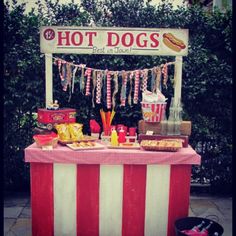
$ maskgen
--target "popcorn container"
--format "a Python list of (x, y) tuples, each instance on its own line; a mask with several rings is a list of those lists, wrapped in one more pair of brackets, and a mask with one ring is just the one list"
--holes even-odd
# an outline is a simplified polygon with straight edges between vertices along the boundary
[(166, 102), (159, 103), (155, 103), (141, 102), (142, 108), (142, 112), (143, 118), (145, 122), (159, 122), (163, 120), (165, 115), (166, 106)]

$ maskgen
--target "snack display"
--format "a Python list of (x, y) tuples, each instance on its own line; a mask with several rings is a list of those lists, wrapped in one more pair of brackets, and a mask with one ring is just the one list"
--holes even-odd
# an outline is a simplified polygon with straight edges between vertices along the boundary
[(53, 133), (47, 134), (38, 134), (33, 136), (33, 138), (37, 145), (39, 147), (52, 146), (54, 148), (56, 147), (58, 142), (58, 138), (57, 134), (56, 134), (52, 132)]
[(186, 46), (183, 41), (175, 37), (173, 34), (169, 33), (164, 33), (163, 36), (163, 43), (169, 48), (177, 52), (180, 52), (181, 50), (186, 48)]
[(83, 134), (82, 129), (83, 125), (78, 123), (70, 123), (72, 124), (68, 124), (69, 134), (70, 132), (70, 138), (72, 141), (76, 141), (81, 139), (83, 138)]
[(59, 124), (55, 126), (56, 129), (58, 133), (59, 137), (60, 140), (65, 141), (70, 141), (71, 139), (71, 138), (68, 126), (67, 124)]
[(184, 142), (180, 139), (165, 139), (161, 140), (142, 140), (140, 144), (141, 146), (144, 150), (157, 151), (176, 151), (181, 148), (182, 148), (182, 142)]

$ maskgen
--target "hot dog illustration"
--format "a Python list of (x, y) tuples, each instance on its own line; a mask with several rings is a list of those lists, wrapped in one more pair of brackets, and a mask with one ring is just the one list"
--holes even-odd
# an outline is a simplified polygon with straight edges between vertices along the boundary
[(183, 41), (175, 37), (173, 34), (169, 33), (164, 33), (163, 36), (163, 43), (168, 47), (173, 50), (177, 52), (180, 52), (181, 50), (186, 48), (186, 46)]

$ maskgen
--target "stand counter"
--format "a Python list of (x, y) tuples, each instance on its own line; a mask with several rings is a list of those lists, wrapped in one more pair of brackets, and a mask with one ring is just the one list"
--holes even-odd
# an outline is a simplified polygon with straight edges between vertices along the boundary
[(128, 149), (114, 149), (86, 150), (74, 151), (65, 146), (59, 146), (52, 150), (43, 150), (34, 143), (25, 149), (25, 161), (30, 163), (31, 196), (32, 216), (32, 236), (60, 236), (64, 235), (73, 236), (77, 235), (86, 236), (150, 236), (154, 235), (165, 236), (175, 236), (174, 223), (177, 219), (188, 216), (191, 174), (191, 165), (200, 165), (201, 157), (189, 146), (176, 152), (158, 152)]

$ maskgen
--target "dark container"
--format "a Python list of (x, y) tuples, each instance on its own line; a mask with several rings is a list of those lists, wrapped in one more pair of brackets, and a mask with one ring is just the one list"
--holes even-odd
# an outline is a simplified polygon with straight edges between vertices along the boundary
[(181, 232), (183, 230), (187, 230), (191, 229), (195, 226), (200, 224), (203, 221), (205, 221), (205, 223), (203, 227), (207, 226), (210, 222), (214, 222), (208, 230), (209, 234), (208, 236), (215, 236), (214, 233), (217, 232), (219, 236), (223, 235), (224, 230), (222, 226), (214, 221), (210, 219), (197, 217), (185, 217), (187, 218), (182, 218), (177, 220), (175, 223), (175, 228), (176, 236), (185, 236), (187, 235)]

